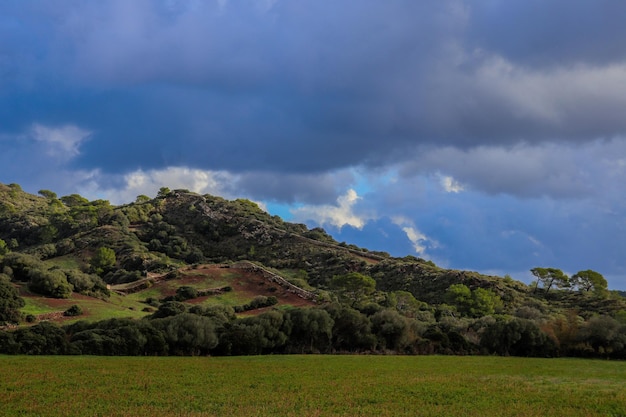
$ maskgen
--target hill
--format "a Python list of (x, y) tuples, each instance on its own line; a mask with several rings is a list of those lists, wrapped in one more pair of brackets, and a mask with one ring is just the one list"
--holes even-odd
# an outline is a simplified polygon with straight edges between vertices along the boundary
[[(328, 341), (344, 349), (388, 349), (421, 352), (499, 351), (484, 339), (489, 331), (544, 338), (554, 344), (553, 352), (606, 352), (609, 343), (613, 353), (622, 340), (626, 346), (626, 302), (621, 295), (607, 291), (600, 281), (586, 287), (564, 276), (539, 274), (561, 272), (554, 269), (537, 271), (540, 285), (530, 287), (509, 277), (487, 276), (476, 272), (444, 269), (431, 262), (411, 256), (399, 258), (336, 241), (321, 228), (312, 229), (271, 216), (248, 199), (229, 201), (219, 197), (163, 188), (156, 197), (138, 196), (136, 202), (116, 207), (103, 200), (90, 201), (76, 194), (60, 197), (46, 189), (37, 196), (23, 192), (18, 184), (0, 185), (0, 281), (6, 288), (7, 312), (0, 320), (10, 323), (58, 322), (67, 325), (78, 322), (126, 318), (162, 318), (189, 312), (214, 318), (219, 310), (223, 330), (248, 317), (266, 317), (269, 313), (281, 315), (281, 320), (306, 306), (328, 314), (336, 328), (343, 314), (352, 315), (352, 328), (360, 322), (374, 338)], [(594, 345), (589, 340), (596, 331), (611, 331), (602, 343)], [(399, 331), (398, 341), (385, 335), (386, 331)], [(515, 349), (509, 345), (503, 353), (512, 353)]]

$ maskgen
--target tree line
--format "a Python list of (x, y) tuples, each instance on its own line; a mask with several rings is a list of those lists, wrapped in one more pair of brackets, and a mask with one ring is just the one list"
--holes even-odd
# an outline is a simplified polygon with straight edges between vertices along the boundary
[(357, 309), (343, 303), (333, 303), (311, 308), (274, 309), (255, 316), (237, 318), (232, 308), (223, 306), (206, 307), (189, 305), (176, 301), (162, 303), (154, 314), (144, 319), (112, 319), (96, 322), (81, 321), (61, 327), (46, 321), (12, 331), (0, 331), (0, 353), (38, 355), (61, 354), (116, 355), (234, 355), (336, 353), (435, 354), (470, 354), (550, 357), (571, 356), (626, 359), (626, 321), (600, 314), (583, 321), (573, 312), (538, 321), (530, 307), (521, 308), (514, 316), (493, 315), (476, 318), (455, 316), (445, 309), (414, 311), (411, 318), (404, 314), (402, 303), (385, 307), (366, 304)]

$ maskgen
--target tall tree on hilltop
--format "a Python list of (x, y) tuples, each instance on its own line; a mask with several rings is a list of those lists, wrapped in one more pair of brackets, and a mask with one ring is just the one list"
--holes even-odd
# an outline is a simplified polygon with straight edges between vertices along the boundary
[(553, 268), (545, 268), (537, 267), (530, 270), (533, 275), (537, 277), (537, 281), (534, 292), (536, 292), (540, 283), (542, 284), (547, 294), (553, 285), (559, 288), (566, 288), (570, 285), (568, 276), (559, 269)]
[(590, 292), (588, 291), (601, 292), (607, 289), (608, 285), (606, 280), (603, 275), (595, 271), (591, 270), (586, 270), (578, 272), (571, 277), (571, 283), (575, 286), (581, 291)]

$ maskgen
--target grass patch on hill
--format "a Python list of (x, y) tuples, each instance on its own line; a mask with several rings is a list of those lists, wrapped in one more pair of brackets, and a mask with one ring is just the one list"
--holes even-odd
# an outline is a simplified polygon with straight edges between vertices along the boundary
[(28, 297), (24, 297), (25, 305), (20, 311), (25, 315), (36, 315), (48, 313), (53, 312), (58, 310), (43, 302), (39, 299)]
[(62, 256), (49, 259), (43, 262), (50, 267), (55, 266), (64, 269), (69, 269), (67, 270), (76, 269), (82, 269), (84, 266), (84, 262), (71, 255), (65, 255), (67, 256)]
[(73, 305), (77, 305), (81, 307), (83, 314), (75, 317), (63, 319), (63, 323), (68, 323), (79, 320), (97, 321), (112, 318), (140, 318), (150, 314), (141, 310), (147, 305), (113, 293), (110, 298), (106, 300), (84, 296), (74, 293), (69, 299), (56, 299), (33, 295), (23, 296), (26, 305), (20, 310), (26, 315), (38, 315), (55, 312), (64, 311)]
[(272, 356), (211, 358), (79, 357), (48, 357), (0, 356), (0, 399), (2, 416), (149, 416), (416, 416), (529, 416), (546, 417), (567, 415), (572, 417), (623, 416), (626, 402), (626, 362), (615, 362), (568, 359), (537, 359), (492, 357), (382, 356)]

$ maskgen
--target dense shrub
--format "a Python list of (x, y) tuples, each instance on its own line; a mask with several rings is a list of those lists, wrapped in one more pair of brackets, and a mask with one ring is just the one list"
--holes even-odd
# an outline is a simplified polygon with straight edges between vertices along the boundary
[(51, 270), (37, 269), (33, 269), (29, 271), (30, 280), (28, 285), (31, 290), (37, 293), (57, 298), (69, 298), (73, 290), (73, 286), (68, 282), (65, 274), (61, 270), (55, 269)]
[(75, 304), (76, 305), (73, 305), (65, 311), (64, 311), (63, 315), (66, 316), (71, 317), (78, 316), (83, 314), (83, 310), (80, 306)]
[(176, 291), (176, 299), (179, 301), (183, 301), (196, 298), (198, 297), (198, 293), (197, 289), (194, 288), (189, 286), (180, 286)]
[(0, 324), (13, 323), (18, 323), (22, 318), (22, 314), (20, 310), (25, 304), (24, 300), (20, 297), (16, 288), (12, 286), (9, 281), (9, 277), (3, 274), (0, 274)]
[(256, 296), (253, 300), (246, 304), (242, 306), (235, 306), (235, 312), (241, 312), (253, 310), (261, 308), (268, 307), (278, 304), (278, 299), (274, 296), (268, 296), (270, 297), (262, 296)]
[(63, 270), (69, 283), (73, 286), (75, 292), (81, 293), (87, 295), (99, 297), (104, 296), (108, 297), (110, 293), (107, 289), (107, 284), (98, 276), (94, 274), (88, 274), (76, 269), (71, 269), (69, 270)]

